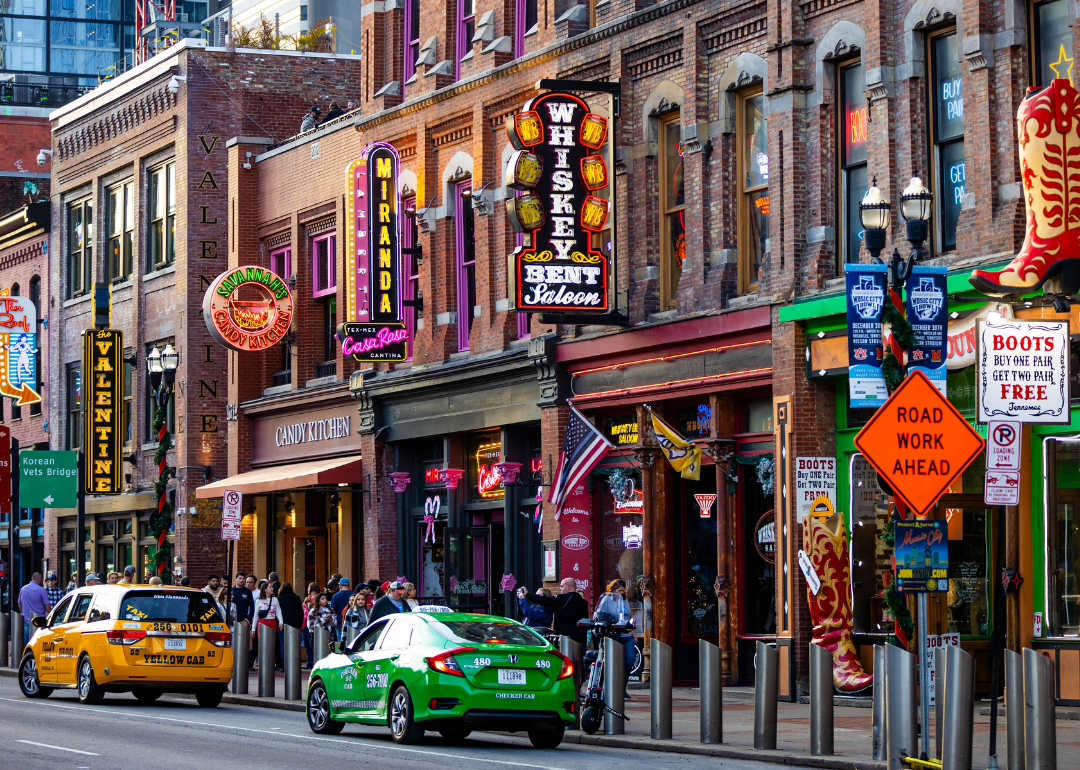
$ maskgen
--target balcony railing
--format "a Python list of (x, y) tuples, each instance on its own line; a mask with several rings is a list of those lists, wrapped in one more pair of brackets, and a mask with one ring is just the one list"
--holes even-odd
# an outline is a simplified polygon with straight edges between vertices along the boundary
[(322, 363), (316, 366), (316, 378), (320, 378), (336, 376), (337, 371), (336, 360)]
[(287, 370), (272, 374), (272, 387), (278, 387), (291, 384), (292, 376), (292, 370)]

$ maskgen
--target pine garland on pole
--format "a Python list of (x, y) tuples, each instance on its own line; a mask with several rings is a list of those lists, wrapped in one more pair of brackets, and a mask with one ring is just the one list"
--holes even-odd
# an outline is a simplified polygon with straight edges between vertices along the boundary
[(149, 558), (153, 571), (165, 584), (172, 583), (171, 556), (172, 549), (167, 540), (173, 521), (173, 507), (168, 500), (168, 481), (175, 473), (174, 469), (167, 464), (167, 454), (172, 446), (172, 436), (166, 425), (167, 407), (159, 403), (155, 411), (153, 427), (158, 433), (158, 446), (154, 456), (158, 466), (159, 476), (155, 483), (155, 494), (157, 498), (157, 512), (151, 516), (149, 523), (150, 532), (156, 541), (156, 546), (150, 546)]

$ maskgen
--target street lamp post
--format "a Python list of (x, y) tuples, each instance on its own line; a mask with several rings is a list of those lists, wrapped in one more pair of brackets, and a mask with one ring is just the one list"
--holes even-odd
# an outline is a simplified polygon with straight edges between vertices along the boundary
[(168, 406), (172, 395), (176, 369), (179, 361), (179, 353), (168, 343), (163, 351), (153, 348), (146, 358), (147, 370), (154, 396), (154, 415), (152, 427), (157, 432), (158, 446), (155, 455), (159, 475), (155, 483), (155, 493), (157, 500), (157, 512), (150, 517), (150, 530), (157, 543), (150, 555), (153, 571), (166, 583), (172, 582), (171, 550), (167, 542), (167, 537), (173, 521), (173, 508), (167, 497), (169, 478), (175, 475), (175, 469), (167, 465), (167, 454), (172, 445), (172, 435), (168, 428)]

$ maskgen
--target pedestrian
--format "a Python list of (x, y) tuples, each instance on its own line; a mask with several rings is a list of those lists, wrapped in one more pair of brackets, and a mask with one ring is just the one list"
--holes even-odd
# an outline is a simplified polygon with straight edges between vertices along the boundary
[(404, 585), (405, 588), (404, 599), (408, 604), (411, 610), (415, 610), (419, 606), (419, 602), (417, 599), (417, 590), (414, 584), (410, 582), (406, 582)]
[(319, 117), (321, 113), (321, 109), (317, 105), (313, 105), (307, 114), (303, 118), (299, 133), (304, 133), (317, 127)]
[(356, 601), (367, 613), (369, 616), (372, 605), (371, 590), (368, 584), (361, 582), (356, 594)]
[[(282, 584), (277, 599), (279, 603), (283, 625), (298, 629), (303, 628), (305, 618), (302, 598), (295, 593), (291, 584), (286, 582)], [(282, 632), (278, 634), (279, 642), (279, 655), (284, 662), (283, 646), (285, 633), (283, 628)]]
[(259, 598), (258, 587), (258, 578), (253, 574), (247, 574), (245, 581), (245, 587), (251, 596), (252, 607)]
[(556, 633), (570, 637), (584, 646), (587, 640), (586, 629), (577, 627), (577, 622), (589, 616), (588, 603), (577, 590), (575, 578), (564, 578), (560, 584), (560, 594), (552, 596), (543, 596), (526, 592), (524, 596), (528, 602), (553, 609), (553, 628)]
[[(627, 589), (625, 581), (617, 579), (609, 583), (605, 592), (598, 603), (593, 620), (620, 625), (627, 624), (632, 626), (632, 612), (626, 597)], [(624, 693), (636, 658), (636, 645), (634, 633), (630, 630), (619, 634), (616, 641), (624, 647)], [(629, 693), (623, 697), (630, 698)]]
[(359, 102), (353, 99), (349, 99), (347, 102), (346, 112), (352, 112), (360, 108)]
[(307, 669), (313, 668), (313, 646), (312, 642), (311, 631), (308, 625), (310, 614), (316, 605), (319, 592), (319, 587), (317, 583), (313, 582), (307, 586), (307, 594), (303, 602), (304, 618), (304, 625), (302, 629), (302, 642), (307, 655)]
[(136, 571), (135, 566), (129, 565), (125, 567), (123, 574), (123, 578), (119, 581), (119, 585), (132, 586), (135, 580)]
[(343, 618), (342, 631), (343, 639), (348, 640), (348, 629), (355, 629), (360, 630), (367, 626), (369, 615), (364, 597), (357, 593), (351, 596)]
[(190, 587), (190, 578), (187, 576), (181, 576), (177, 582), (175, 575), (174, 576), (174, 584), (178, 585), (182, 587)]
[(235, 577), (234, 587), (230, 591), (231, 595), (230, 602), (231, 622), (246, 623), (250, 627), (254, 613), (254, 601), (250, 592), (245, 588), (246, 573), (238, 572)]
[[(255, 622), (251, 629), (251, 633), (253, 641), (257, 640), (259, 627), (265, 625), (277, 631), (282, 625), (282, 616), (278, 599), (273, 595), (269, 583), (261, 581), (264, 585), (261, 589), (261, 594), (254, 607), (255, 615)], [(259, 660), (260, 669), (264, 666), (274, 666), (274, 661)]]
[(109, 572), (106, 579), (107, 584), (112, 585), (118, 584), (120, 579), (120, 574), (116, 572)]
[(87, 574), (85, 580), (85, 586), (89, 587), (101, 584), (101, 579), (95, 572), (91, 572)]
[(276, 572), (271, 572), (268, 576), (268, 581), (272, 590), (272, 595), (277, 596), (282, 585), (278, 575)]
[(388, 593), (391, 581), (386, 581), (381, 584), (378, 592), (377, 593), (376, 600), (383, 597)]
[(409, 604), (404, 600), (405, 584), (393, 581), (385, 584), (388, 592), (383, 597), (376, 601), (369, 619), (369, 623), (373, 623), (380, 618), (398, 613), (411, 611)]
[(368, 602), (369, 611), (373, 606), (375, 601), (382, 596), (380, 589), (380, 582), (376, 579), (372, 579), (367, 582), (369, 591)]
[[(525, 620), (525, 625), (534, 628), (552, 628), (553, 612), (550, 608), (537, 604), (530, 604), (526, 597), (527, 589), (521, 586), (517, 592), (519, 608)], [(542, 596), (551, 597), (553, 592), (546, 588), (540, 588), (537, 593)]]
[(345, 110), (341, 109), (336, 101), (332, 100), (329, 106), (328, 112), (327, 112), (325, 117), (322, 121), (323, 124), (327, 123), (345, 114)]
[(50, 606), (57, 606), (65, 594), (64, 590), (60, 588), (57, 574), (54, 570), (47, 573), (45, 580), (45, 587), (49, 600)]
[(22, 615), (24, 620), (24, 640), (29, 643), (31, 636), (32, 627), (30, 622), (34, 617), (47, 615), (52, 607), (47, 593), (42, 584), (42, 573), (34, 572), (31, 577), (31, 582), (26, 584), (20, 591), (17, 602), (19, 611)]
[(64, 596), (71, 592), (77, 589), (77, 585), (74, 575), (69, 580), (69, 581), (64, 591)]
[(209, 576), (207, 584), (204, 588), (203, 591), (211, 595), (215, 602), (221, 618), (226, 618), (227, 590), (222, 584), (220, 577), (216, 573)]
[[(317, 596), (315, 605), (308, 614), (308, 628), (314, 640), (314, 633), (317, 628), (323, 628), (328, 629), (332, 636), (335, 633), (337, 625), (337, 619), (329, 605), (330, 598), (328, 594), (322, 593)], [(325, 654), (326, 650), (322, 650), (321, 653)]]
[(151, 577), (148, 581), (149, 585), (160, 586), (164, 584), (161, 578), (155, 575)]
[[(338, 582), (339, 589), (331, 598), (330, 606), (334, 613), (340, 621), (343, 621), (344, 614), (351, 601), (354, 594), (350, 589), (351, 585), (349, 579), (345, 577), (341, 577)], [(344, 639), (344, 631), (343, 624), (339, 624), (338, 640)]]

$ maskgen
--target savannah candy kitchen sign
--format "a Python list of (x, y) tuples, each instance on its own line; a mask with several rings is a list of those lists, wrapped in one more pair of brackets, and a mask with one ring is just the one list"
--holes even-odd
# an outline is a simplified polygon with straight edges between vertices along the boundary
[(522, 194), (505, 201), (509, 220), (515, 231), (527, 234), (522, 246), (517, 247), (512, 257), (515, 277), (515, 306), (520, 312), (555, 311), (579, 313), (608, 313), (608, 260), (592, 247), (592, 234), (604, 230), (609, 215), (609, 202), (595, 194), (609, 185), (608, 170), (599, 151), (607, 137), (607, 119), (590, 111), (587, 102), (568, 93), (550, 92), (529, 100), (521, 111), (506, 120), (508, 137), (515, 150), (506, 164), (505, 183)]
[(293, 315), (293, 301), (289, 287), (274, 273), (259, 266), (241, 266), (220, 275), (209, 285), (203, 300), (204, 321), (212, 337), (220, 344), (230, 349), (242, 352), (263, 350), (282, 341), (290, 328)]
[(403, 321), (400, 276), (400, 201), (398, 189), (399, 156), (395, 148), (388, 143), (376, 142), (366, 148), (360, 158), (349, 166), (348, 232), (351, 251), (346, 268), (347, 320), (338, 326), (337, 335), (342, 345), (343, 354), (358, 362), (405, 361), (407, 356), (407, 331)]

